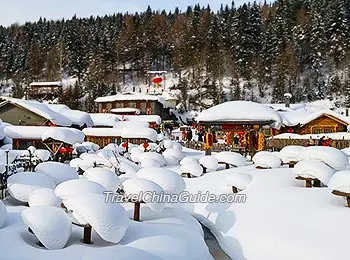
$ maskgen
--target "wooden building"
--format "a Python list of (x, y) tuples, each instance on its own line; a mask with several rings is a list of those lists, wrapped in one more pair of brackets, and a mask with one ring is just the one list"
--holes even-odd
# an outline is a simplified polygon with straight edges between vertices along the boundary
[(58, 97), (60, 90), (61, 92), (62, 86), (62, 82), (34, 82), (30, 83), (26, 93), (27, 97), (27, 99), (40, 100), (52, 100)]
[(44, 104), (39, 102), (18, 99), (8, 98), (2, 98), (0, 105), (0, 118), (5, 122), (9, 123), (13, 125), (32, 126), (72, 126), (72, 121), (65, 116), (54, 111)]
[(130, 109), (138, 109), (140, 112), (140, 114), (149, 115), (159, 115), (163, 119), (169, 119), (170, 115), (169, 108), (165, 107), (163, 100), (160, 96), (142, 94), (140, 93), (129, 92), (127, 93), (119, 94), (111, 96), (101, 97), (98, 98), (94, 101), (98, 104), (98, 109), (100, 113), (109, 113), (113, 109), (123, 109), (121, 108)]
[(283, 124), (279, 132), (280, 133), (293, 133), (302, 135), (309, 134), (325, 134), (341, 132), (346, 132), (350, 122), (350, 118), (346, 117), (333, 111), (319, 111), (311, 113), (305, 113), (295, 112), (281, 113), (283, 120)]
[(136, 128), (122, 128), (87, 128), (83, 129), (83, 133), (85, 134), (86, 140), (98, 144), (102, 148), (111, 143), (120, 144), (123, 142), (126, 142), (136, 144), (141, 144), (145, 142), (145, 141), (150, 142), (155, 142), (157, 138), (157, 133), (154, 129), (144, 127)]
[(262, 130), (266, 127), (277, 129), (281, 126), (282, 120), (281, 116), (271, 108), (262, 104), (246, 101), (229, 101), (203, 111), (198, 116), (197, 121), (200, 126), (204, 126), (207, 133), (209, 128), (212, 131), (221, 132), (221, 136), (225, 136), (225, 141), (227, 145), (234, 146), (238, 149), (242, 149), (252, 151), (259, 149), (259, 138), (262, 134)]

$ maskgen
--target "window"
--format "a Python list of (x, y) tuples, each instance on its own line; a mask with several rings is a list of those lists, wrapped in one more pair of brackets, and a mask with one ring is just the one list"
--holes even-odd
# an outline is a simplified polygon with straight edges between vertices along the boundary
[(263, 129), (262, 131), (264, 135), (265, 136), (267, 137), (271, 136), (271, 129)]
[(312, 129), (312, 134), (318, 134), (329, 133), (333, 133), (334, 131), (335, 130), (331, 127), (317, 127)]

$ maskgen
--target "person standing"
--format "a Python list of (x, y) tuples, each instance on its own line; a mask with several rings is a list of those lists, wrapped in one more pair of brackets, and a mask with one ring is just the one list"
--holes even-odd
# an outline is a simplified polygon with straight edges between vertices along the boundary
[(189, 129), (187, 131), (186, 137), (187, 135), (187, 141), (192, 141), (193, 136), (192, 131), (193, 130)]

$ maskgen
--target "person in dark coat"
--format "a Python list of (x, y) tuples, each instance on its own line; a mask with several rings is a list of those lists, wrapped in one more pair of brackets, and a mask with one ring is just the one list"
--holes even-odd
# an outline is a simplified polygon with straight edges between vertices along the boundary
[(187, 140), (190, 141), (191, 141), (193, 137), (192, 130), (190, 129), (188, 130), (187, 131)]
[(203, 142), (204, 140), (204, 134), (202, 130), (201, 129), (197, 132), (198, 138), (198, 142)]

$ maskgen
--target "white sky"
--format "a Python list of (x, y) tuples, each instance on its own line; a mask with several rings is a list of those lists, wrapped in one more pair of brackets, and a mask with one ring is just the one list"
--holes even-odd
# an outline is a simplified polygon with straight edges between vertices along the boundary
[[(14, 23), (22, 24), (27, 21), (35, 21), (42, 17), (49, 19), (71, 18), (75, 14), (79, 17), (85, 17), (109, 14), (120, 12), (124, 13), (127, 12), (132, 13), (145, 11), (149, 4), (153, 10), (163, 9), (168, 10), (174, 10), (176, 6), (185, 11), (188, 5), (193, 5), (198, 3), (202, 6), (210, 5), (212, 10), (218, 10), (221, 4), (226, 5), (226, 4), (231, 5), (232, 0), (213, 0), (209, 1), (203, 0), (0, 0), (0, 25), (8, 26)], [(236, 0), (234, 5), (238, 6), (247, 1), (243, 0)]]

